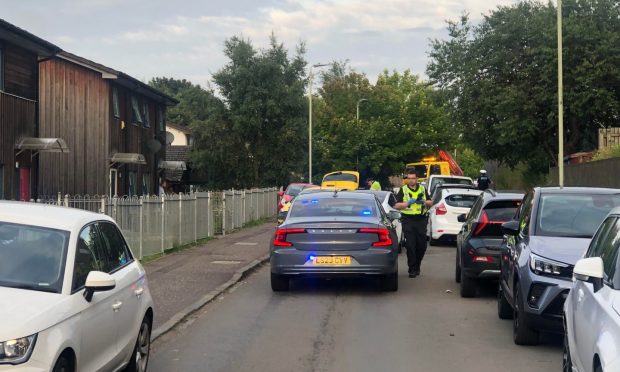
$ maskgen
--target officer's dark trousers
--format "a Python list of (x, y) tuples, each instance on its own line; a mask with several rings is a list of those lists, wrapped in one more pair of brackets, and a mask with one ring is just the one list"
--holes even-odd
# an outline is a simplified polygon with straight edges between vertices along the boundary
[(427, 248), (426, 232), (427, 228), (427, 217), (407, 217), (402, 219), (402, 230), (406, 240), (406, 245), (409, 273), (420, 270), (421, 263)]

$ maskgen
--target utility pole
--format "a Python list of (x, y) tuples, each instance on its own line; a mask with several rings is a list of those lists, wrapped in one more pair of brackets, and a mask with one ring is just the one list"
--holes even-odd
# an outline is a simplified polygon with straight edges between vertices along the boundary
[(563, 49), (562, 34), (562, 0), (557, 0), (557, 22), (558, 66), (558, 141), (559, 147), (558, 156), (559, 184), (560, 188), (564, 188), (564, 145), (563, 104), (563, 57), (562, 53)]

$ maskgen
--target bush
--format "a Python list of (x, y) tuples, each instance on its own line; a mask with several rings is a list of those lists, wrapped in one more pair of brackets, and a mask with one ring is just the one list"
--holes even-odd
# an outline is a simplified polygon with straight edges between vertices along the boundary
[(594, 153), (592, 161), (593, 160), (600, 160), (612, 158), (616, 157), (620, 157), (620, 145), (614, 145), (614, 146), (603, 148), (598, 150)]

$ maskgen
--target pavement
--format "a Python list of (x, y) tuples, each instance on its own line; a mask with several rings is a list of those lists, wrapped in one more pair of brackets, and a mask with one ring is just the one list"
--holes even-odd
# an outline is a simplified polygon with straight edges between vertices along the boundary
[(183, 319), (214, 299), (268, 259), (269, 242), (275, 229), (275, 222), (270, 222), (257, 226), (243, 229), (212, 240), (203, 245), (175, 253), (145, 264), (149, 286), (155, 306), (155, 314), (152, 337), (154, 341), (172, 328)]

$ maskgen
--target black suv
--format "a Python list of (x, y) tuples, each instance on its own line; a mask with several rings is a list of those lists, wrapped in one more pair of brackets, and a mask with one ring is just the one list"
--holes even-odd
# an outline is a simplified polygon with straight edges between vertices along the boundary
[(500, 261), (500, 283), (498, 295), (498, 316), (504, 319), (513, 318), (513, 338), (515, 343), (521, 345), (530, 345), (538, 343), (540, 331), (563, 332), (563, 306), (572, 284), (572, 275), (573, 267), (587, 249), (592, 236), (609, 212), (615, 207), (620, 206), (620, 189), (574, 187), (550, 188), (536, 188), (527, 194), (517, 213), (515, 220), (504, 223), (501, 227), (506, 235), (506, 249), (502, 249), (502, 257)]
[(500, 254), (503, 237), (501, 227), (502, 223), (512, 220), (523, 198), (524, 193), (502, 192), (496, 192), (492, 190), (486, 190), (477, 198), (468, 214), (458, 216), (459, 222), (465, 222), (457, 236), (455, 276), (456, 283), (460, 283), (460, 296), (465, 297), (475, 297), (477, 288), (477, 281), (483, 279), (498, 279), (500, 272)]

